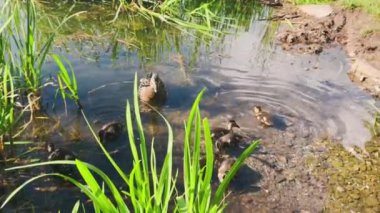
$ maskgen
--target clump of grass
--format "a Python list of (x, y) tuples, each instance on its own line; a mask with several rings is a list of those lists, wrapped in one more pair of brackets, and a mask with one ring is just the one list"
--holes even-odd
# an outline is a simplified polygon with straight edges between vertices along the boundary
[(39, 32), (38, 21), (38, 12), (34, 0), (27, 0), (26, 2), (18, 1), (14, 1), (4, 4), (1, 9), (2, 13), (2, 19), (9, 20), (8, 24), (3, 26), (4, 30), (2, 36), (4, 44), (3, 46), (4, 62), (10, 66), (13, 80), (17, 80), (17, 85), (20, 95), (25, 92), (27, 95), (28, 103), (31, 107), (31, 111), (37, 111), (41, 109), (40, 102), (41, 97), (40, 90), (44, 86), (43, 79), (43, 73), (42, 68), (48, 55), (54, 40), (55, 35), (61, 26), (72, 17), (80, 13), (65, 16), (54, 29), (54, 30), (45, 37)]
[(347, 7), (352, 8), (362, 8), (367, 12), (374, 15), (379, 18), (380, 18), (380, 1), (376, 0), (339, 0), (339, 3)]
[[(209, 124), (206, 118), (202, 120), (200, 113), (199, 106), (204, 90), (198, 95), (191, 109), (185, 129), (183, 166), (184, 170), (184, 181), (185, 191), (183, 195), (175, 196), (177, 176), (173, 176), (172, 168), (173, 164), (173, 131), (168, 121), (157, 111), (163, 117), (168, 129), (168, 145), (166, 154), (162, 165), (157, 164), (152, 140), (151, 153), (148, 157), (147, 146), (139, 110), (139, 106), (137, 82), (137, 75), (135, 75), (134, 92), (134, 113), (139, 139), (139, 144), (135, 139), (130, 102), (128, 101), (126, 107), (126, 119), (129, 142), (133, 158), (133, 168), (128, 174), (119, 167), (103, 146), (88, 122), (83, 111), (83, 116), (102, 150), (127, 186), (128, 191), (120, 191), (109, 177), (101, 170), (93, 165), (78, 160), (72, 161), (56, 161), (40, 163), (10, 168), (6, 170), (12, 170), (52, 164), (75, 164), (85, 183), (84, 184), (73, 178), (63, 174), (53, 173), (39, 175), (28, 180), (12, 192), (6, 199), (1, 207), (3, 207), (24, 187), (35, 180), (49, 176), (57, 176), (65, 179), (81, 189), (93, 202), (95, 212), (138, 212), (167, 212), (171, 210), (175, 212), (221, 212), (227, 206), (223, 203), (224, 193), (229, 183), (244, 161), (257, 146), (258, 142), (252, 143), (237, 160), (214, 194), (211, 189), (211, 182), (214, 158)], [(205, 139), (206, 147), (206, 166), (200, 167), (200, 144), (203, 137)], [(99, 183), (94, 174), (100, 177), (107, 187), (108, 193)], [(131, 207), (124, 200), (124, 196), (130, 201)], [(168, 207), (174, 199), (175, 201), (174, 207)], [(77, 202), (73, 209), (78, 209), (79, 203)]]
[(51, 55), (59, 67), (58, 77), (59, 89), (62, 97), (64, 101), (65, 105), (66, 115), (67, 113), (66, 101), (66, 97), (67, 95), (70, 99), (74, 100), (80, 110), (84, 107), (81, 105), (78, 93), (78, 89), (76, 77), (73, 69), (70, 62), (66, 60), (65, 60), (69, 67), (71, 73), (71, 77), (65, 66), (62, 62), (59, 56), (55, 54)]
[(15, 122), (14, 105), (14, 87), (13, 82), (11, 78), (10, 70), (9, 66), (5, 65), (0, 65), (0, 82), (1, 80), (0, 87), (0, 154), (2, 154), (4, 150), (4, 136), (8, 134), (9, 138), (10, 138), (11, 146), (13, 146), (12, 133), (13, 126)]

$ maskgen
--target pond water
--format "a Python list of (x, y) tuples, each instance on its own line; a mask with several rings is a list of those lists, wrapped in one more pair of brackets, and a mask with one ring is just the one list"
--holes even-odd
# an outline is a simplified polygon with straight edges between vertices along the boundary
[[(287, 135), (287, 140), (291, 140), (295, 143), (300, 139), (311, 142), (328, 137), (336, 140), (347, 146), (363, 146), (371, 137), (364, 121), (371, 121), (372, 116), (370, 104), (374, 100), (350, 81), (347, 75), (349, 67), (349, 59), (342, 48), (336, 47), (324, 50), (320, 55), (305, 55), (289, 53), (282, 50), (271, 33), (277, 30), (278, 25), (267, 21), (257, 21), (258, 14), (251, 11), (245, 18), (246, 22), (235, 32), (206, 44), (207, 39), (200, 39), (185, 33), (176, 33), (171, 29), (151, 29), (138, 25), (138, 36), (146, 36), (140, 40), (148, 42), (139, 50), (129, 48), (120, 43), (87, 39), (81, 40), (76, 39), (66, 40), (53, 51), (65, 57), (71, 62), (77, 77), (82, 104), (91, 124), (97, 130), (105, 123), (116, 120), (121, 122), (125, 121), (125, 106), (127, 98), (132, 101), (133, 83), (135, 72), (141, 77), (150, 72), (156, 72), (164, 82), (168, 92), (168, 100), (160, 110), (170, 121), (175, 131), (175, 159), (182, 160), (182, 151), (183, 123), (195, 97), (202, 88), (207, 87), (201, 106), (202, 114), (210, 119), (213, 126), (224, 126), (227, 119), (234, 118), (242, 128), (238, 131), (249, 139), (262, 138), (264, 147), (267, 142), (281, 143), (278, 135)], [(94, 140), (81, 116), (77, 113), (75, 105), (68, 101), (67, 116), (61, 98), (55, 99), (55, 87), (46, 87), (43, 92), (43, 101), (47, 114), (61, 121), (61, 129), (43, 140), (54, 141), (57, 145), (74, 149), (83, 160), (93, 163), (112, 175), (114, 172)], [(18, 195), (18, 199), (30, 200), (44, 210), (54, 209), (69, 210), (78, 198), (77, 193), (66, 187), (61, 187), (58, 194), (41, 192), (33, 198), (28, 197), (28, 193), (34, 189), (35, 185)], [(166, 149), (166, 127), (161, 119), (155, 113), (143, 112), (142, 116), (148, 138), (155, 137), (155, 145), (158, 158), (162, 157)], [(127, 137), (125, 134), (115, 142), (106, 145), (122, 168), (130, 169), (132, 165)], [(254, 118), (252, 108), (256, 105), (260, 105), (274, 115), (275, 126), (271, 129), (262, 129)], [(53, 74), (58, 67), (50, 60), (43, 68)], [(268, 8), (261, 9), (263, 17), (271, 12)], [(44, 184), (48, 186), (58, 180), (49, 180)], [(85, 31), (94, 26), (90, 25), (80, 30)], [(77, 141), (71, 142), (74, 134)]]

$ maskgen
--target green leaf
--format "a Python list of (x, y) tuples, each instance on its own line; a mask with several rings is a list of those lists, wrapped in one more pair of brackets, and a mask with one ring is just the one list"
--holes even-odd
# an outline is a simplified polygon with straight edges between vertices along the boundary
[(73, 213), (78, 213), (81, 202), (80, 204), (80, 200), (78, 200), (73, 207), (72, 212)]
[(107, 211), (108, 212), (117, 212), (117, 210), (112, 203), (103, 192), (94, 177), (89, 170), (86, 165), (79, 160), (77, 159), (76, 161), (75, 159), (76, 165), (81, 175), (85, 181), (89, 186), (93, 194), (100, 200), (101, 208), (102, 209)]
[(234, 164), (231, 169), (223, 180), (218, 187), (213, 200), (212, 203), (215, 205), (219, 204), (222, 201), (223, 195), (228, 186), (232, 179), (238, 171), (244, 162), (247, 157), (255, 150), (259, 143), (259, 141), (252, 142), (249, 147), (244, 150), (244, 151), (238, 158)]

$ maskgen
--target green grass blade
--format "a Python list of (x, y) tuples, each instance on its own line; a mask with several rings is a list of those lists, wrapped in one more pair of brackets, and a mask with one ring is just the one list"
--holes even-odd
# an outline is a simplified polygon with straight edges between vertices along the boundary
[(117, 212), (116, 208), (115, 207), (112, 203), (107, 197), (104, 193), (92, 174), (91, 173), (85, 164), (84, 164), (79, 160), (75, 160), (78, 170), (85, 181), (89, 186), (92, 192), (97, 198), (100, 201), (102, 210), (104, 210), (107, 212)]
[[(172, 152), (173, 148), (174, 138), (173, 130), (168, 120), (155, 108), (151, 106), (150, 106), (164, 121), (167, 127), (168, 133), (168, 140), (167, 151), (162, 168), (160, 176), (158, 193), (159, 198), (155, 201), (158, 203), (162, 203), (163, 207), (162, 211), (167, 211), (170, 200), (172, 196), (172, 186), (176, 183), (174, 182), (173, 184), (171, 179), (172, 173)], [(162, 198), (164, 200), (161, 200), (161, 196)]]
[(259, 143), (259, 141), (255, 141), (247, 148), (244, 151), (238, 158), (232, 167), (230, 171), (229, 171), (224, 179), (217, 189), (215, 196), (212, 202), (215, 205), (219, 204), (222, 200), (224, 193), (232, 179), (238, 171), (244, 162), (245, 159), (255, 150)]
[(118, 173), (125, 182), (128, 186), (129, 184), (128, 179), (124, 172), (121, 170), (117, 163), (116, 163), (100, 141), (97, 135), (94, 131), (85, 114), (83, 110), (81, 110), (82, 115), (93, 136), (96, 140), (97, 143), (100, 147), (107, 158)]
[[(135, 73), (134, 84), (134, 88), (133, 92), (134, 96), (134, 107), (136, 122), (139, 135), (140, 139), (140, 145), (141, 159), (143, 167), (143, 180), (146, 184), (149, 180), (148, 156), (147, 154), (145, 137), (142, 124), (139, 107), (138, 85), (138, 80), (137, 73)], [(145, 190), (148, 190), (143, 194), (150, 198), (151, 193), (150, 192), (150, 187), (146, 187)]]
[[(111, 191), (113, 196), (114, 196), (115, 200), (118, 204), (118, 208), (124, 212), (129, 212), (129, 211), (123, 200), (123, 199), (117, 188), (106, 174), (98, 168), (90, 164), (84, 162), (80, 162), (92, 171), (99, 175), (104, 181), (108, 187)], [(64, 160), (61, 160), (57, 161), (50, 161), (38, 163), (31, 164), (27, 165), (17, 166), (5, 169), (5, 171), (9, 171), (21, 169), (31, 168), (40, 166), (53, 165), (59, 164), (66, 165), (76, 165), (75, 161)]]
[(62, 178), (70, 182), (82, 190), (82, 192), (86, 194), (87, 196), (93, 200), (93, 202), (99, 204), (99, 200), (89, 191), (87, 187), (83, 185), (74, 179), (68, 176), (57, 173), (49, 173), (47, 174), (42, 174), (29, 179), (26, 181), (21, 185), (11, 192), (10, 196), (9, 194), (8, 196), (3, 203), (0, 208), (1, 209), (21, 190), (30, 183), (41, 178), (51, 176), (57, 176)]
[(204, 134), (206, 149), (206, 163), (205, 168), (206, 166), (206, 172), (204, 180), (204, 182), (208, 183), (211, 182), (213, 171), (214, 153), (213, 149), (213, 145), (211, 137), (211, 133), (209, 123), (207, 118), (206, 117), (203, 121)]
[(73, 213), (78, 213), (80, 206), (81, 203), (80, 200), (78, 200), (73, 207), (72, 212)]

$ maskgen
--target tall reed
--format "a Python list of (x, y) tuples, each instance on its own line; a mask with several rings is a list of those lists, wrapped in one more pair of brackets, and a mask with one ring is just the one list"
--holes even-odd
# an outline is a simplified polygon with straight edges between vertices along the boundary
[(25, 92), (27, 95), (28, 103), (33, 111), (37, 111), (41, 108), (40, 104), (41, 94), (41, 89), (44, 85), (43, 78), (43, 66), (45, 62), (53, 43), (55, 36), (62, 25), (73, 16), (82, 13), (67, 14), (63, 19), (59, 21), (58, 25), (54, 27), (51, 33), (44, 37), (39, 30), (38, 23), (39, 18), (49, 19), (49, 17), (37, 12), (35, 0), (26, 0), (25, 2), (21, 1), (12, 1), (12, 3), (4, 4), (1, 9), (2, 13), (2, 18), (10, 20), (8, 25), (4, 27), (4, 31), (2, 35), (4, 43), (4, 63), (9, 64), (13, 79), (18, 81), (17, 83), (20, 95)]

